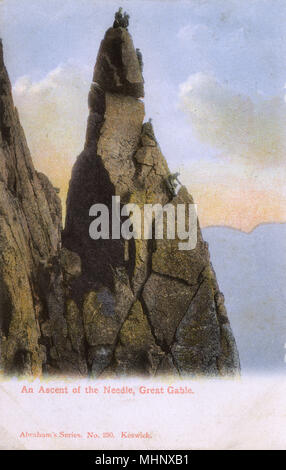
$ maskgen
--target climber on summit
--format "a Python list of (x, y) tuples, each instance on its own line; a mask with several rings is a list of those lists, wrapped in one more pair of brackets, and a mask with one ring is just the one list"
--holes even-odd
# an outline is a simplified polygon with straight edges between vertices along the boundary
[(121, 6), (118, 11), (115, 14), (115, 19), (113, 24), (113, 28), (117, 28), (121, 27), (126, 29), (127, 31), (129, 24), (129, 19), (130, 17), (125, 11), (123, 15), (123, 10)]
[(168, 188), (172, 195), (173, 196), (175, 197), (176, 195), (176, 189), (179, 183), (181, 186), (181, 183), (178, 178), (178, 176), (181, 174), (177, 172), (175, 173), (170, 173), (165, 180)]

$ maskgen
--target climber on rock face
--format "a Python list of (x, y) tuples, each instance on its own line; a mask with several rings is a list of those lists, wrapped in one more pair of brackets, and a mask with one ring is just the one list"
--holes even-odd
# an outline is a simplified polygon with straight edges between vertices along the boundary
[(149, 122), (144, 123), (142, 129), (142, 135), (146, 135), (150, 138), (156, 142), (156, 140), (153, 127), (152, 121), (151, 117), (148, 121)]
[(171, 193), (174, 198), (176, 195), (176, 189), (179, 183), (181, 186), (181, 183), (178, 178), (178, 176), (181, 174), (177, 172), (175, 173), (173, 173), (169, 174), (165, 181), (166, 181), (167, 186)]
[(113, 24), (113, 28), (117, 28), (121, 27), (127, 29), (129, 25), (129, 19), (130, 17), (125, 11), (123, 15), (123, 10), (121, 6), (118, 11), (115, 14), (115, 19)]

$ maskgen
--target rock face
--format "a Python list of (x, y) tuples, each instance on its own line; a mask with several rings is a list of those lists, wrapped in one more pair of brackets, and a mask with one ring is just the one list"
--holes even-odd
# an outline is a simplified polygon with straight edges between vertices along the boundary
[[(119, 196), (121, 205), (130, 203), (142, 208), (144, 204), (168, 204), (175, 210), (182, 204), (192, 204), (193, 200), (183, 186), (176, 195), (172, 194), (166, 183), (170, 174), (166, 161), (162, 154), (155, 137), (150, 123), (144, 123), (144, 104), (139, 98), (144, 97), (143, 80), (140, 66), (130, 34), (123, 28), (109, 28), (100, 46), (88, 100), (90, 112), (88, 120), (85, 147), (74, 165), (68, 194), (66, 223), (63, 235), (63, 244), (66, 249), (78, 254), (81, 260), (82, 274), (70, 284), (67, 301), (69, 318), (75, 318), (73, 324), (78, 325), (73, 333), (74, 343), (79, 336), (81, 345), (84, 341), (86, 366), (90, 374), (112, 376), (145, 374), (153, 376), (167, 373), (177, 375), (225, 375), (239, 372), (239, 358), (225, 309), (223, 295), (219, 290), (209, 256), (208, 245), (203, 241), (199, 225), (197, 229), (197, 244), (193, 250), (178, 250), (178, 240), (132, 238), (126, 241), (120, 234), (112, 239), (92, 239), (88, 233), (92, 219), (89, 215), (92, 204), (101, 203), (108, 207), (111, 226), (114, 215), (113, 196)], [(150, 229), (155, 229), (153, 220)]]

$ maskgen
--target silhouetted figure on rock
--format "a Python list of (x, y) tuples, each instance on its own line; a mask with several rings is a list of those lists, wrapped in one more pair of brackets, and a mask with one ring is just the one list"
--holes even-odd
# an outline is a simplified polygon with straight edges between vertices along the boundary
[(125, 11), (123, 15), (123, 10), (121, 6), (118, 11), (115, 14), (115, 19), (113, 24), (113, 28), (117, 28), (121, 27), (126, 29), (127, 31), (129, 24), (129, 19), (130, 17)]

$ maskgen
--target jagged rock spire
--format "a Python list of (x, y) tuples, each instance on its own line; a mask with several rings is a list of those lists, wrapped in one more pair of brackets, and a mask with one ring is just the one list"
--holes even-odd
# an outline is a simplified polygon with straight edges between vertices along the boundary
[(171, 193), (166, 183), (170, 170), (157, 142), (151, 123), (144, 123), (144, 104), (139, 98), (144, 95), (141, 67), (130, 34), (122, 27), (108, 29), (101, 44), (94, 71), (93, 81), (89, 95), (89, 114), (84, 152), (80, 154), (74, 166), (67, 199), (67, 214), (63, 240), (65, 247), (79, 254), (82, 264), (82, 274), (73, 286), (70, 300), (83, 320), (86, 343), (88, 370), (95, 375), (159, 375), (165, 373), (176, 375), (217, 375), (232, 374), (239, 371), (239, 360), (224, 304), (209, 257), (208, 247), (198, 225), (196, 249), (181, 252), (178, 248), (178, 240), (129, 240), (119, 239), (93, 240), (89, 237), (90, 207), (96, 203), (104, 203), (112, 213), (112, 196), (120, 196), (122, 204), (131, 202), (141, 207), (145, 204), (170, 203), (175, 208), (180, 204), (188, 204), (194, 201), (183, 186), (176, 196)]

